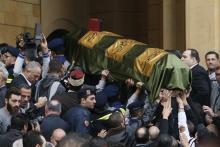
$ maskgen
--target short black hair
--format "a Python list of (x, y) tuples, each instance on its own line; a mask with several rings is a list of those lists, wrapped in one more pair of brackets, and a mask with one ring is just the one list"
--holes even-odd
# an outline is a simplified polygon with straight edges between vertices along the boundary
[(116, 128), (121, 126), (122, 120), (123, 119), (125, 118), (122, 118), (122, 113), (120, 112), (115, 111), (117, 112), (113, 112), (111, 116), (109, 117), (108, 122), (110, 128)]
[(12, 115), (11, 122), (11, 127), (9, 128), (13, 129), (16, 129), (21, 131), (24, 127), (26, 125), (28, 125), (28, 120), (25, 114), (19, 113), (17, 114), (13, 116)]
[(49, 73), (60, 73), (62, 68), (62, 63), (55, 59), (54, 59), (50, 61), (49, 66)]
[(43, 145), (43, 141), (41, 137), (41, 134), (39, 132), (35, 131), (29, 131), (28, 133), (24, 135), (23, 140), (23, 147), (36, 147), (37, 143), (38, 144), (41, 146)]
[(199, 54), (197, 50), (192, 48), (188, 48), (190, 49), (186, 49), (191, 51), (191, 57), (194, 57), (199, 64), (200, 60)]
[(205, 59), (206, 59), (208, 55), (213, 54), (215, 55), (218, 60), (219, 58), (219, 54), (217, 52), (213, 51), (210, 51), (205, 54)]
[(20, 95), (20, 93), (19, 89), (15, 87), (11, 87), (6, 93), (5, 97), (8, 101), (10, 99), (12, 94), (16, 95)]
[(172, 145), (173, 140), (171, 136), (167, 134), (161, 134), (158, 139), (157, 146), (158, 147), (171, 147)]
[(95, 137), (91, 139), (90, 142), (90, 146), (93, 147), (107, 147), (108, 145), (105, 139), (104, 139), (100, 137)]

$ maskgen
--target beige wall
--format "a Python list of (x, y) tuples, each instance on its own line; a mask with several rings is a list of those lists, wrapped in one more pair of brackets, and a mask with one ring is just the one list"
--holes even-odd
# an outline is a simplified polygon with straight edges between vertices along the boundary
[(202, 64), (204, 65), (204, 56), (207, 51), (214, 50), (218, 52), (220, 51), (220, 10), (219, 12), (220, 6), (220, 1), (218, 0), (186, 0), (186, 48), (194, 48), (199, 50), (200, 56), (202, 60)]
[(15, 45), (15, 41), (16, 35), (26, 31), (33, 32), (34, 32), (35, 23), (39, 23), (40, 21), (40, 0), (0, 0), (0, 43), (4, 42), (8, 43), (12, 45)]
[(42, 23), (42, 30), (46, 36), (48, 35), (57, 29), (65, 29), (71, 31), (74, 27), (75, 24), (82, 27), (87, 27), (87, 24), (90, 17), (95, 17), (99, 18), (103, 20), (103, 29), (105, 30), (114, 32), (123, 35), (128, 38), (132, 38), (146, 43), (152, 44), (152, 46), (163, 47), (163, 14), (162, 16), (163, 10), (162, 0), (141, 0), (137, 1), (129, 0), (113, 0), (111, 1), (95, 0), (30, 0), (0, 0), (1, 3), (0, 8), (0, 31), (1, 35), (0, 38), (0, 42), (4, 42), (15, 43), (15, 36), (20, 33), (26, 31), (34, 32), (34, 24), (38, 22)]
[(48, 35), (57, 29), (64, 29), (70, 31), (77, 25), (83, 27), (87, 27), (87, 25), (89, 14), (89, 1), (85, 0), (41, 0), (41, 12), (42, 16), (41, 17), (42, 31), (47, 35)]
[(163, 48), (166, 49), (177, 49), (184, 50), (185, 48), (185, 0), (164, 0), (163, 3)]
[(220, 0), (140, 0), (136, 1), (132, 0), (113, 0), (109, 1), (103, 0), (0, 0), (0, 42), (6, 42), (13, 45), (15, 44), (15, 36), (22, 32), (28, 31), (33, 32), (35, 23), (41, 23), (43, 32), (48, 35), (57, 29), (64, 29), (70, 31), (74, 28), (75, 24), (82, 27), (87, 27), (88, 21), (90, 17), (96, 17), (103, 20), (103, 30), (111, 31), (123, 35), (128, 38), (132, 38), (152, 45), (153, 46), (168, 49), (179, 49), (183, 50), (187, 48), (195, 48), (199, 50), (202, 60), (202, 64), (204, 64), (204, 55), (207, 51), (212, 50), (219, 52), (220, 46)]
[(136, 1), (132, 0), (113, 0), (109, 1), (101, 0), (91, 0), (90, 5), (90, 17), (100, 18), (103, 22), (103, 30), (111, 31), (117, 33), (126, 37), (126, 38), (130, 38), (150, 44), (154, 45), (152, 46), (162, 47), (162, 5), (161, 0), (140, 0)]
[(143, 24), (147, 27), (146, 28), (144, 31), (147, 36), (146, 44), (147, 43), (151, 44), (155, 47), (163, 48), (163, 0), (147, 0), (147, 4), (145, 8), (145, 5), (142, 5), (142, 8), (147, 10), (147, 16), (146, 18), (144, 17), (140, 19), (143, 19), (146, 24)]

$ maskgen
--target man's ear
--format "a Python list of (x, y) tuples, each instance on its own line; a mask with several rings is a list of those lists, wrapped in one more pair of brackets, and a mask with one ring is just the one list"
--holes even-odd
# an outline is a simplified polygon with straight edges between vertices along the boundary
[(81, 103), (82, 105), (85, 101), (85, 98), (81, 98)]
[(5, 98), (5, 104), (9, 103), (8, 102), (8, 99)]
[(199, 63), (198, 62), (195, 57), (192, 57), (192, 58), (195, 63)]
[(41, 147), (41, 145), (37, 144), (36, 147)]

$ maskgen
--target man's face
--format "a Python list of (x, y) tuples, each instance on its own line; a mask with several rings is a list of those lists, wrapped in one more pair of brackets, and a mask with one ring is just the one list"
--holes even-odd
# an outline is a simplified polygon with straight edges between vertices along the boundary
[(4, 55), (4, 62), (6, 66), (10, 66), (10, 65), (14, 64), (14, 63), (16, 59), (14, 56), (13, 56), (8, 52), (7, 51)]
[(20, 104), (23, 109), (29, 102), (31, 97), (31, 89), (29, 89), (21, 88), (21, 92), (20, 90), (21, 94), (21, 104)]
[(220, 69), (219, 69), (215, 71), (216, 77), (217, 82), (220, 84)]
[(27, 76), (28, 81), (29, 81), (33, 84), (37, 82), (39, 80), (41, 73), (41, 69), (38, 67), (33, 70), (31, 71), (28, 71), (28, 78)]
[(195, 59), (191, 57), (191, 51), (189, 50), (187, 50), (183, 52), (181, 59), (187, 66), (191, 67), (194, 63), (194, 61)]
[(95, 99), (95, 95), (89, 95), (91, 96), (87, 96), (87, 98), (82, 98), (81, 103), (82, 103), (84, 107), (91, 109), (93, 109), (95, 105), (96, 101)]
[(20, 95), (16, 95), (12, 94), (10, 98), (9, 99), (8, 101), (6, 98), (6, 102), (7, 110), (11, 113), (9, 114), (14, 114), (18, 112), (20, 107), (21, 97)]
[(206, 57), (206, 64), (209, 71), (214, 71), (219, 62), (219, 61), (216, 56), (215, 54), (208, 54)]

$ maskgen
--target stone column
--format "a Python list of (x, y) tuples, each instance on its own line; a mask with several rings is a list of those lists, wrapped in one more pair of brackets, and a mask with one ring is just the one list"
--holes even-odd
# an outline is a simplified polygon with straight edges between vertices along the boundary
[(201, 63), (203, 66), (205, 62), (204, 57), (206, 52), (213, 50), (219, 52), (220, 44), (220, 15), (219, 11), (220, 7), (220, 1), (218, 0), (186, 0), (186, 48), (194, 48), (199, 50), (201, 61)]
[(182, 50), (185, 49), (185, 0), (164, 0), (163, 3), (163, 48), (166, 49), (178, 49)]

